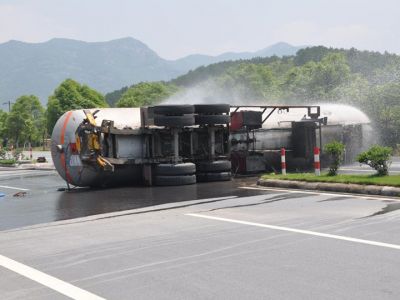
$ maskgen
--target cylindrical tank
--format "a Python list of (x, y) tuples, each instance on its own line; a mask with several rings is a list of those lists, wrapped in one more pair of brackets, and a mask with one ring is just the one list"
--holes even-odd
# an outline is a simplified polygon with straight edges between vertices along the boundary
[[(79, 186), (96, 186), (120, 184), (133, 184), (141, 182), (141, 165), (126, 165), (116, 166), (114, 172), (104, 171), (96, 165), (89, 164), (84, 161), (82, 162), (73, 148), (76, 142), (76, 133), (79, 126), (86, 117), (83, 110), (75, 110), (64, 113), (56, 123), (52, 133), (51, 142), (51, 152), (53, 161), (56, 169), (62, 178), (72, 185)], [(91, 112), (99, 110), (96, 114), (96, 123), (99, 127), (103, 120), (110, 120), (114, 121), (114, 127), (121, 129), (126, 128), (136, 129), (141, 126), (140, 108), (102, 108), (98, 109), (90, 109)]]

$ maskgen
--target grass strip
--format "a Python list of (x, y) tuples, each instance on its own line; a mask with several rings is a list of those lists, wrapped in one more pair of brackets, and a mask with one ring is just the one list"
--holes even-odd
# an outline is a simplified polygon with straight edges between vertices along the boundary
[(396, 187), (400, 187), (400, 175), (381, 176), (371, 175), (352, 175), (342, 174), (334, 176), (328, 176), (327, 174), (323, 174), (320, 176), (316, 176), (312, 173), (292, 173), (287, 175), (273, 174), (266, 174), (262, 176), (262, 179), (292, 180), (296, 181), (317, 182), (339, 183), (369, 185), (392, 186)]

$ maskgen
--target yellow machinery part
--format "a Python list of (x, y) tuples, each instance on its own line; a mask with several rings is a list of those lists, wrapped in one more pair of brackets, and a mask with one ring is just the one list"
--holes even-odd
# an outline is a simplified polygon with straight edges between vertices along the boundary
[(80, 154), (81, 150), (81, 141), (79, 136), (77, 134), (76, 137), (76, 149)]
[(96, 160), (97, 162), (104, 170), (109, 171), (114, 171), (114, 167), (111, 163), (101, 156), (98, 156)]
[(94, 133), (90, 133), (92, 134), (89, 134), (89, 149), (94, 150), (100, 150), (100, 145), (98, 135)]
[(84, 110), (84, 112), (88, 121), (92, 126), (96, 126), (96, 122), (94, 117), (92, 113), (88, 110)]

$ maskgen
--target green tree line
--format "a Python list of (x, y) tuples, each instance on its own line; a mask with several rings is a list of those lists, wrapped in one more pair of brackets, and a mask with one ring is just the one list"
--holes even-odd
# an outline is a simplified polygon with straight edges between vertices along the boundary
[(11, 107), (10, 113), (0, 110), (0, 136), (3, 148), (12, 146), (21, 147), (28, 143), (34, 146), (40, 145), (51, 133), (56, 122), (65, 112), (73, 109), (103, 107), (108, 107), (103, 95), (96, 91), (71, 79), (67, 79), (58, 86), (48, 100), (47, 107), (43, 107), (37, 97), (33, 95), (24, 95), (15, 100)]
[(295, 56), (258, 58), (247, 60), (229, 61), (198, 68), (168, 82), (143, 82), (103, 95), (96, 91), (71, 79), (67, 79), (58, 86), (48, 100), (47, 107), (42, 107), (38, 98), (32, 95), (22, 96), (14, 101), (10, 112), (0, 111), (0, 137), (18, 145), (26, 143), (39, 144), (44, 137), (48, 137), (59, 117), (65, 112), (72, 109), (100, 107), (136, 107), (157, 104), (177, 93), (187, 90), (204, 82), (213, 82), (213, 88), (208, 89), (204, 97), (211, 98), (224, 93), (225, 98), (216, 100), (228, 102), (234, 98), (246, 103), (253, 102), (268, 104), (308, 104), (321, 102), (344, 103), (361, 108), (372, 120), (379, 131), (384, 144), (390, 146), (400, 145), (400, 56), (393, 54), (364, 51), (327, 48), (321, 46), (300, 49)]
[[(245, 60), (222, 62), (199, 68), (168, 82), (139, 84), (105, 95), (107, 101), (111, 95), (115, 97), (112, 104), (118, 106), (137, 106), (148, 104), (147, 100), (153, 99), (156, 104), (172, 94), (206, 82), (213, 82), (212, 88), (205, 91), (204, 98), (215, 98), (216, 94), (224, 96), (217, 101), (230, 103), (230, 99), (239, 99), (239, 103), (288, 104), (312, 104), (324, 102), (349, 104), (358, 107), (370, 117), (381, 136), (381, 140), (384, 145), (395, 147), (400, 143), (400, 56), (394, 54), (365, 51), (336, 49), (319, 46), (299, 50), (295, 56), (258, 58)], [(165, 88), (155, 92), (159, 95), (153, 94), (160, 85)], [(155, 85), (151, 89), (148, 85)]]

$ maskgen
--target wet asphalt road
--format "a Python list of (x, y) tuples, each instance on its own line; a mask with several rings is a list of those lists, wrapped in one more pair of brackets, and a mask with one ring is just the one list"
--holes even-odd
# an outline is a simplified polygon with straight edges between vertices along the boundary
[[(7, 195), (0, 199), (0, 264), (3, 255), (106, 299), (352, 299), (397, 299), (400, 292), (398, 281), (400, 277), (400, 201), (396, 199), (273, 189), (254, 189), (255, 178), (244, 178), (230, 182), (203, 184), (180, 187), (156, 188), (134, 187), (91, 191), (81, 188), (68, 193), (56, 189), (65, 186), (63, 181), (52, 171), (27, 171), (24, 175), (0, 173), (0, 186), (30, 189), (25, 197), (13, 197), (14, 190), (0, 187)], [(36, 275), (29, 279), (0, 266), (0, 299), (69, 299), (54, 288), (38, 284)], [(364, 239), (366, 244), (353, 239)]]
[[(0, 171), (0, 192), (6, 193), (6, 197), (0, 197), (0, 230), (10, 229), (25, 226), (61, 220), (83, 217), (92, 215), (138, 208), (166, 203), (226, 196), (227, 195), (243, 196), (257, 195), (256, 191), (237, 189), (237, 186), (247, 186), (254, 185), (257, 179), (256, 177), (245, 177), (231, 182), (217, 183), (208, 183), (179, 187), (129, 187), (98, 190), (91, 190), (83, 188), (79, 188), (70, 192), (56, 191), (60, 188), (65, 188), (65, 183), (55, 171), (22, 170), (14, 171)], [(342, 167), (340, 173), (345, 174), (369, 174), (375, 172), (366, 165), (355, 164)], [(391, 174), (400, 174), (400, 158), (395, 157), (390, 168)], [(19, 188), (29, 189), (25, 197), (13, 197)], [(3, 186), (15, 187), (17, 189), (8, 189)]]
[[(222, 197), (228, 195), (244, 196), (259, 194), (255, 191), (236, 189), (241, 185), (254, 185), (257, 179), (254, 177), (239, 179), (235, 181), (218, 183), (206, 183), (186, 186), (168, 187), (124, 187), (96, 190), (84, 188), (79, 188), (69, 191), (58, 191), (59, 188), (65, 188), (65, 183), (55, 171), (20, 170), (16, 171), (0, 172), (0, 190), (7, 196), (0, 198), (0, 230), (4, 230), (37, 224), (70, 219), (105, 213), (134, 209), (168, 203), (182, 203), (176, 205), (184, 205), (184, 201), (209, 198)], [(13, 197), (15, 193), (20, 191), (16, 188), (28, 189), (24, 197)], [(11, 187), (17, 189), (6, 188)]]

